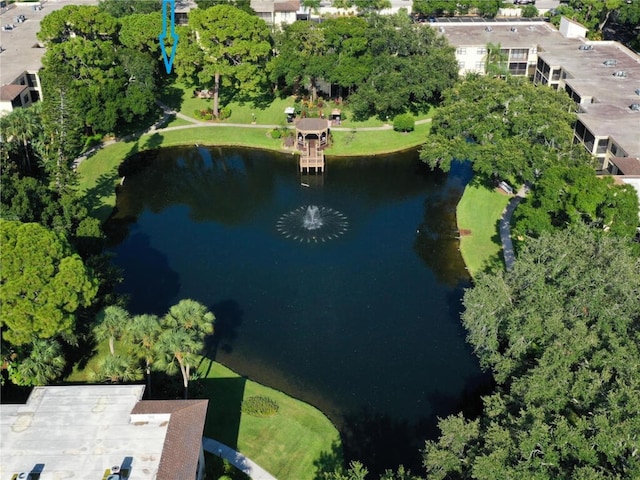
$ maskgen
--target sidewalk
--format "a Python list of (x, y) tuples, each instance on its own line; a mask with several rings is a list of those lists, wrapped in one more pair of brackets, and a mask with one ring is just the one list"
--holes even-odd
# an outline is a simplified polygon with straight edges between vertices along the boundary
[(505, 264), (506, 271), (511, 271), (515, 261), (515, 257), (510, 230), (510, 222), (514, 211), (523, 198), (526, 196), (526, 190), (524, 184), (509, 202), (509, 203), (503, 212), (500, 222), (500, 235), (503, 248), (503, 253)]
[(204, 436), (203, 441), (203, 446), (204, 450), (227, 460), (237, 468), (247, 474), (252, 480), (277, 480), (276, 478), (254, 462), (240, 453), (221, 443), (213, 439)]

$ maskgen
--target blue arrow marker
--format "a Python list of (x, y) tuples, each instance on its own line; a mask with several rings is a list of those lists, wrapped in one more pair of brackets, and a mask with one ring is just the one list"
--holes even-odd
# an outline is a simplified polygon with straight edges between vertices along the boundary
[[(175, 0), (163, 0), (162, 19), (163, 17), (163, 30), (159, 37), (160, 47), (162, 52), (163, 58), (167, 73), (170, 74), (175, 56), (178, 40), (178, 36), (175, 32)], [(170, 4), (170, 15), (171, 23), (170, 34), (173, 40), (173, 42), (170, 55), (168, 57), (165, 45), (165, 40), (167, 36), (167, 4)]]

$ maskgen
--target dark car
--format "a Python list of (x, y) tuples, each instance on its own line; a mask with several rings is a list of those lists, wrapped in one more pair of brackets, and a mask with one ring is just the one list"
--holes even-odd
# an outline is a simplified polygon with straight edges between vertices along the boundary
[(535, 5), (535, 0), (514, 0), (514, 4), (517, 5), (527, 5), (532, 4), (530, 5)]

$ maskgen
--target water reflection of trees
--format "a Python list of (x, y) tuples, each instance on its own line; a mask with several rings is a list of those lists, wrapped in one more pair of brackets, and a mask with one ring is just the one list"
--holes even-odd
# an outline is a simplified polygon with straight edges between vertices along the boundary
[(438, 280), (450, 286), (456, 286), (463, 282), (469, 282), (469, 277), (459, 250), (459, 234), (457, 229), (456, 208), (469, 178), (469, 173), (464, 166), (459, 165), (457, 170), (453, 170), (447, 180), (447, 185), (425, 200), (423, 220), (417, 228), (417, 235), (414, 244), (414, 249), (417, 254), (434, 273)]
[(277, 155), (268, 152), (214, 147), (194, 147), (167, 149), (157, 152), (140, 154), (128, 160), (121, 170), (121, 174), (126, 177), (125, 183), (118, 193), (117, 211), (113, 218), (136, 217), (145, 208), (157, 213), (172, 205), (181, 204), (189, 207), (191, 217), (197, 221), (215, 221), (228, 225), (236, 225), (251, 219), (257, 210), (273, 193), (277, 168), (274, 163), (282, 168), (282, 162), (277, 162)]

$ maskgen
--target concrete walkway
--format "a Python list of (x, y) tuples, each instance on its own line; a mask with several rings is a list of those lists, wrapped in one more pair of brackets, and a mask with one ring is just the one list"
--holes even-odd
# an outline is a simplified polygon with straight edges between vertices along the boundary
[(523, 198), (526, 196), (526, 188), (523, 184), (514, 197), (512, 197), (502, 214), (500, 221), (500, 235), (503, 248), (503, 254), (505, 262), (506, 271), (511, 271), (515, 261), (515, 257), (510, 230), (510, 222), (514, 211)]
[(276, 478), (254, 462), (235, 450), (211, 438), (203, 437), (203, 446), (204, 450), (228, 461), (237, 468), (242, 471), (254, 480), (277, 480)]

